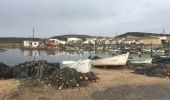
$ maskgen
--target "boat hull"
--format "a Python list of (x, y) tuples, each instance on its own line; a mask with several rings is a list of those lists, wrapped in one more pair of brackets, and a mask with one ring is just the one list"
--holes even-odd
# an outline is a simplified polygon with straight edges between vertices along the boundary
[(135, 64), (151, 64), (152, 62), (152, 58), (139, 58), (137, 59), (131, 59), (127, 60), (130, 62), (128, 63)]
[(151, 52), (151, 49), (143, 49), (142, 51), (145, 53), (151, 53), (152, 51), (152, 54), (161, 55), (163, 55), (165, 51), (163, 50), (152, 50)]
[(125, 53), (127, 54), (124, 54), (112, 57), (100, 59), (94, 60), (91, 61), (92, 66), (117, 66), (126, 65), (129, 54), (130, 53)]
[(63, 61), (62, 64), (64, 67), (70, 67), (71, 68), (74, 63), (75, 65), (76, 61)]

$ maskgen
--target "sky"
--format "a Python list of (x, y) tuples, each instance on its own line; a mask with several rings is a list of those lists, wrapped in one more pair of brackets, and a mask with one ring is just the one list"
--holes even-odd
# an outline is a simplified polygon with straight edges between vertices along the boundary
[(58, 35), (71, 34), (77, 34), (99, 36), (113, 36), (121, 34), (128, 32), (144, 32), (163, 33), (163, 31), (168, 34), (170, 33), (170, 0), (0, 0), (0, 37), (32, 37), (32, 31), (34, 26), (35, 33), (35, 37), (40, 37), (44, 38)]

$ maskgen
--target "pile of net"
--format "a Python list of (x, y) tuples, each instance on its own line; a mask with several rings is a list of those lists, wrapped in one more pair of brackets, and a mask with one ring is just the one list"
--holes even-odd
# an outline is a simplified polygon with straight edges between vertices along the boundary
[(142, 64), (138, 65), (133, 65), (133, 69), (132, 66), (131, 67), (132, 70), (134, 70), (135, 73), (148, 76), (159, 77), (166, 78), (170, 78), (170, 64)]
[[(12, 67), (10, 67), (4, 64), (5, 63), (0, 63), (0, 77), (9, 78), (15, 78), (18, 80), (25, 79), (29, 81), (29, 83), (36, 81), (39, 84), (41, 84), (56, 87), (59, 89), (64, 89), (74, 87), (87, 86), (90, 82), (95, 81), (96, 81), (99, 79), (94, 72), (87, 72), (85, 73), (78, 71), (74, 68), (64, 67), (66, 68), (60, 68), (60, 64), (58, 63), (48, 63), (47, 61), (41, 60), (39, 61), (33, 61), (21, 63), (16, 65)], [(83, 67), (83, 66), (79, 66), (79, 67)], [(80, 70), (82, 71), (83, 68)], [(77, 66), (78, 67), (78, 63)]]
[(38, 60), (40, 61), (36, 61), (26, 62), (16, 65), (13, 67), (14, 73), (14, 77), (17, 78), (29, 78), (27, 77), (35, 79), (37, 78), (41, 79), (45, 79), (49, 77), (54, 71), (60, 68), (60, 64), (58, 63), (48, 63), (47, 61), (43, 60)]
[(95, 81), (99, 79), (96, 75), (95, 73), (91, 72), (85, 73), (77, 72), (76, 69), (65, 67), (67, 68), (64, 68), (57, 70), (53, 73), (51, 75), (49, 78), (47, 83), (45, 84), (49, 84), (48, 85), (57, 87), (59, 89), (64, 89), (74, 87), (87, 86), (91, 81)]
[(14, 76), (13, 69), (9, 66), (5, 64), (2, 62), (0, 62), (0, 78), (3, 79), (7, 79), (15, 77)]
[(14, 66), (9, 66), (1, 62), (0, 63), (0, 78), (6, 79), (15, 78), (34, 78), (45, 79), (49, 77), (54, 71), (60, 68), (60, 64), (58, 63), (48, 63), (48, 62), (44, 60), (41, 60), (37, 61), (33, 61), (21, 63)]

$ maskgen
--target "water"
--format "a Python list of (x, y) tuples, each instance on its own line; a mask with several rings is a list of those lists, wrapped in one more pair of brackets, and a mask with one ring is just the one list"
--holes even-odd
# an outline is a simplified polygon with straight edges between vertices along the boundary
[(26, 61), (41, 60), (47, 60), (47, 61), (52, 63), (59, 62), (61, 63), (62, 61), (73, 60), (78, 61), (76, 60), (83, 59), (87, 59), (90, 55), (93, 56), (98, 55), (96, 56), (104, 57), (111, 56), (111, 55), (107, 53), (99, 52), (95, 53), (94, 51), (92, 52), (86, 52), (86, 51), (82, 53), (78, 52), (66, 52), (54, 50), (22, 50), (17, 48), (15, 49), (8, 49), (5, 51), (4, 52), (0, 52), (0, 62), (3, 62), (10, 66), (13, 66), (17, 64), (22, 63)]
[[(99, 51), (95, 52), (94, 51), (90, 52), (84, 51), (83, 53), (77, 52), (67, 52), (55, 50), (24, 50), (16, 48), (15, 49), (11, 48), (12, 49), (7, 49), (6, 51), (2, 52), (0, 52), (0, 62), (3, 62), (10, 66), (13, 66), (17, 64), (22, 63), (26, 61), (41, 60), (46, 60), (51, 63), (55, 63), (57, 62), (61, 63), (62, 61), (66, 61), (71, 60), (78, 61), (80, 59), (86, 59), (91, 55), (92, 57), (96, 55), (96, 56), (103, 57), (107, 57), (112, 56), (114, 55), (107, 53), (109, 52), (104, 52), (100, 51), (99, 53)], [(142, 54), (143, 57), (148, 57), (151, 55), (149, 54)], [(168, 56), (170, 56), (170, 53), (167, 53), (169, 54), (165, 54)], [(131, 54), (130, 56), (137, 56), (132, 54)]]

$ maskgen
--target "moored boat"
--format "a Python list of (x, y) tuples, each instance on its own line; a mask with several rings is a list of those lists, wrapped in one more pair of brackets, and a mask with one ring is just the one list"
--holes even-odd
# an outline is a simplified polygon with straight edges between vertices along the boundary
[(131, 58), (133, 59), (128, 59), (128, 62), (132, 64), (151, 64), (152, 63), (152, 59), (154, 58)]
[(147, 53), (151, 53), (152, 51), (152, 54), (159, 55), (163, 55), (165, 52), (165, 50), (156, 50), (152, 49), (154, 50), (148, 49), (142, 49), (142, 52)]
[(91, 61), (92, 66), (117, 66), (126, 65), (129, 54), (129, 51), (128, 53), (120, 55), (119, 55), (112, 57), (105, 58), (94, 60)]

